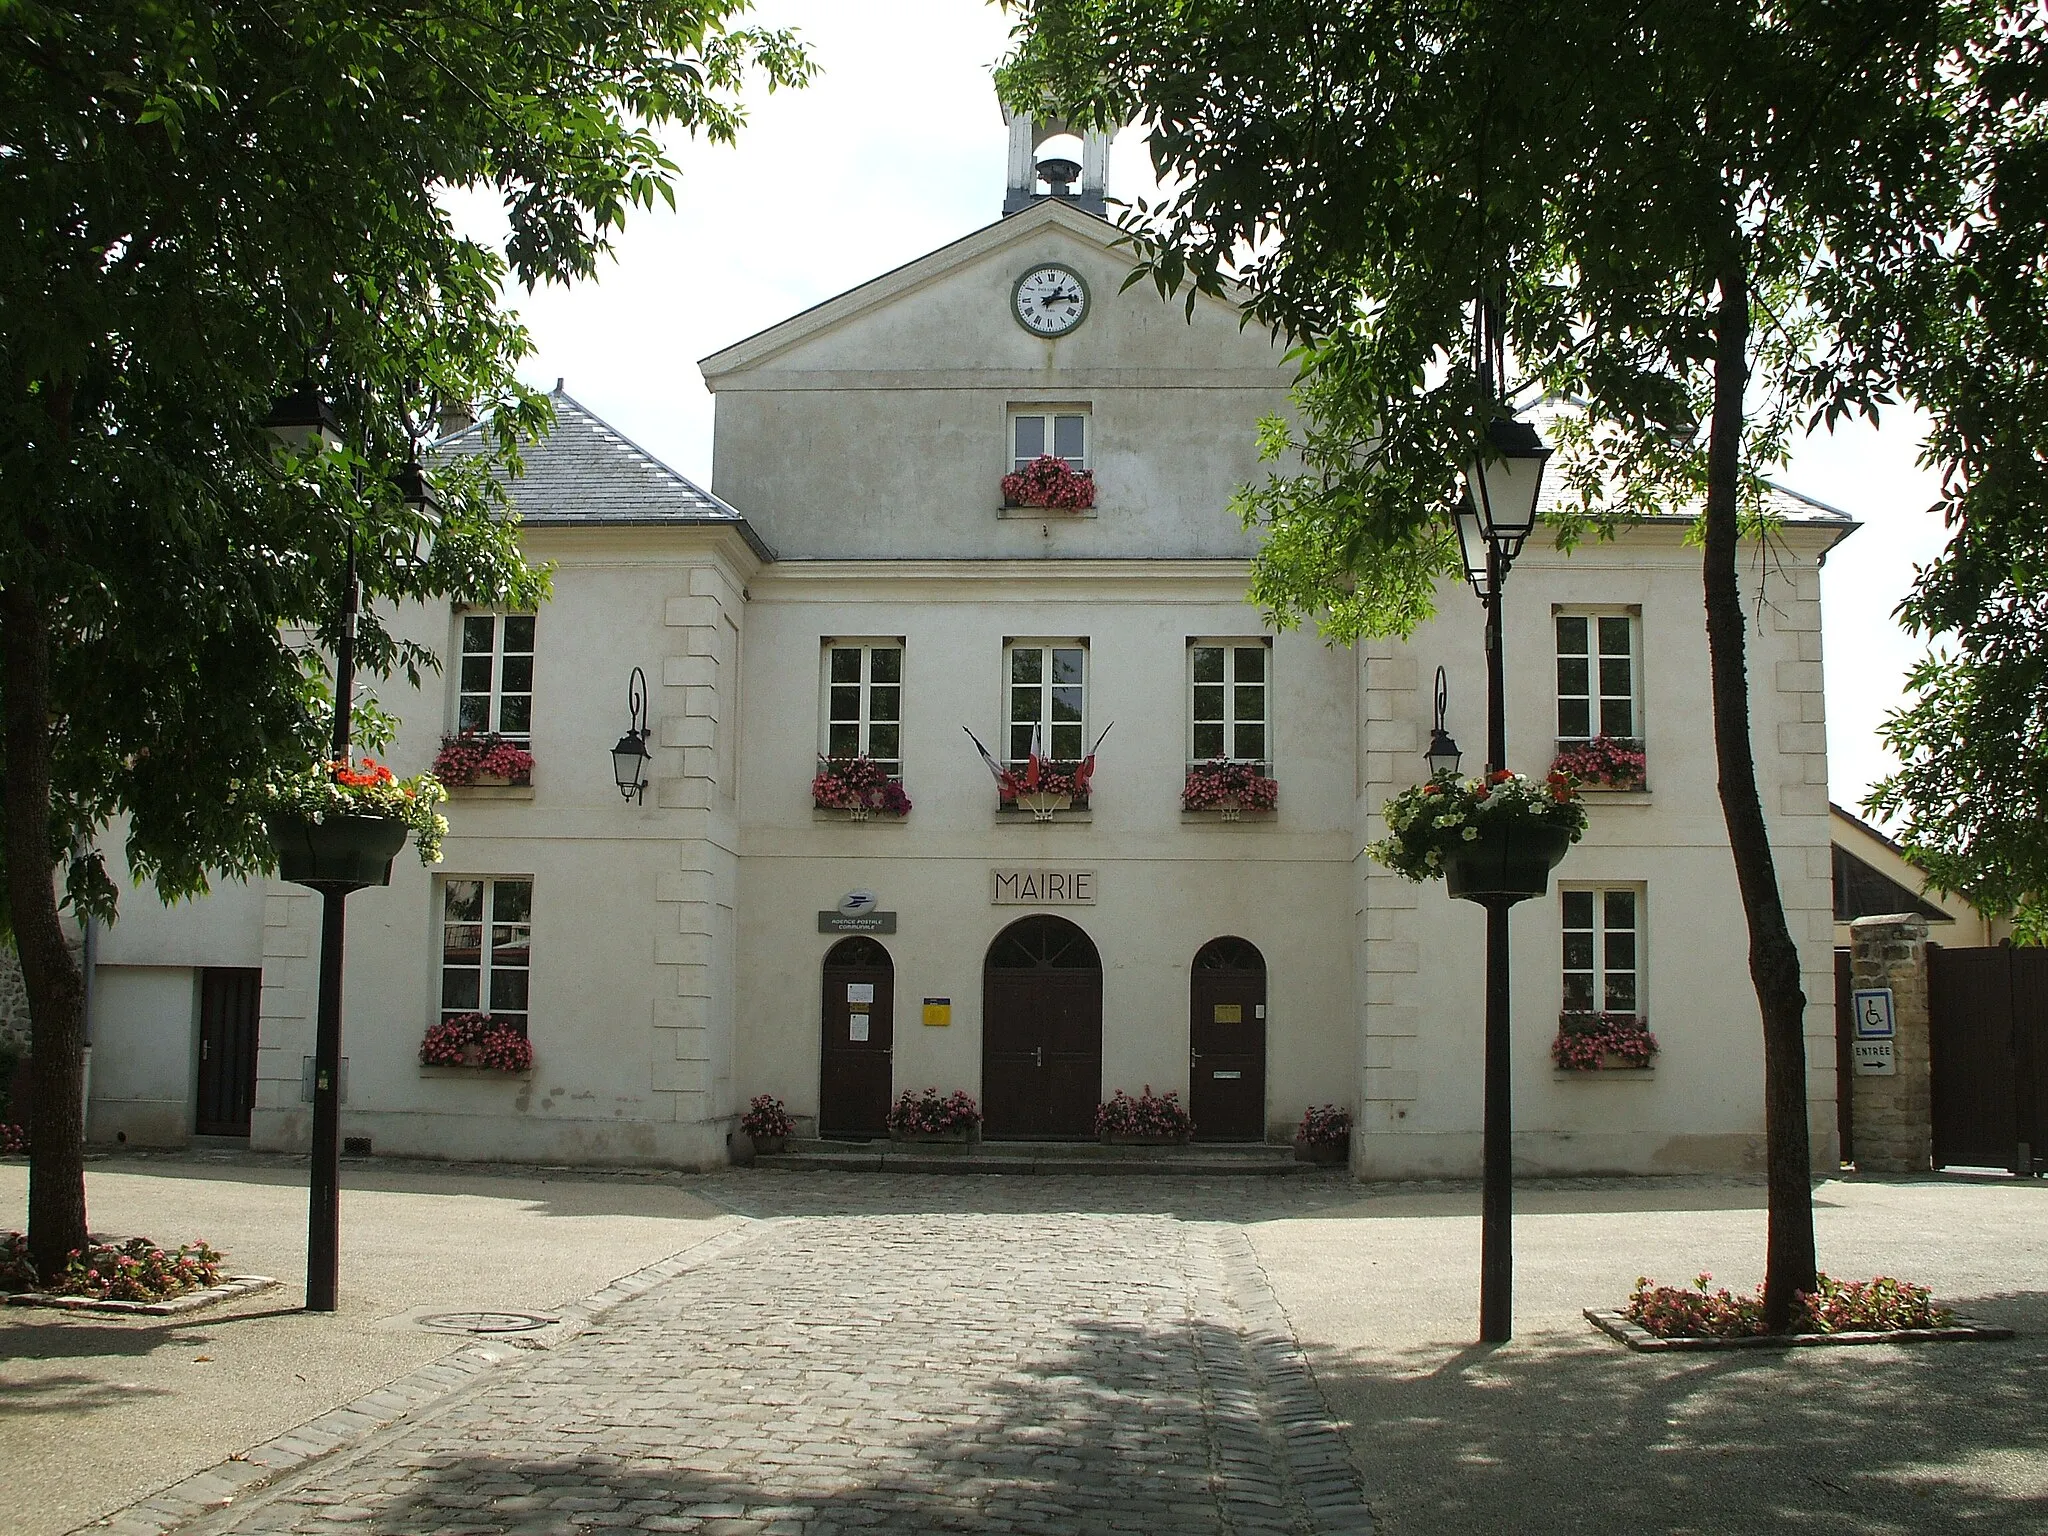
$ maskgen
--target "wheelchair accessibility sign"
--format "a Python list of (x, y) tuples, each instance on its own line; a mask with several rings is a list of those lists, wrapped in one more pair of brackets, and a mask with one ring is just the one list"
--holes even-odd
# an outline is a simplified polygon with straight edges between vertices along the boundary
[(1852, 1010), (1856, 1035), (1851, 1044), (1856, 1075), (1896, 1075), (1894, 1048), (1896, 1032), (1893, 994), (1890, 988), (1856, 990), (1852, 996)]

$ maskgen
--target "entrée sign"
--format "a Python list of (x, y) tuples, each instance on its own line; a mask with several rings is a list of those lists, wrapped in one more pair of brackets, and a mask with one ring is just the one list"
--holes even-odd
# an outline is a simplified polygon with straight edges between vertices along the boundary
[(1094, 905), (1096, 871), (1088, 869), (1025, 868), (991, 869), (991, 903), (997, 905), (1033, 904), (1038, 905)]

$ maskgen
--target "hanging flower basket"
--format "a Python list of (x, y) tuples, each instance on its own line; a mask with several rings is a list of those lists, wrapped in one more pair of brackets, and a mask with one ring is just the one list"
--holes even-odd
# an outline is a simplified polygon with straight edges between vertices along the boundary
[(1372, 859), (1417, 883), (1443, 876), (1450, 896), (1478, 901), (1522, 899), (1544, 893), (1550, 872), (1585, 831), (1586, 813), (1567, 776), (1555, 773), (1540, 781), (1501, 771), (1484, 780), (1445, 780), (1414, 786), (1386, 804), (1384, 813), (1390, 834), (1367, 849)]
[(405, 843), (409, 827), (395, 818), (352, 815), (330, 815), (320, 822), (281, 817), (272, 819), (268, 829), (278, 856), (279, 875), (283, 880), (316, 888), (333, 885), (356, 888), (389, 885), (392, 862)]
[(437, 863), (448, 824), (435, 808), (447, 795), (431, 773), (400, 780), (387, 767), (366, 756), (359, 767), (346, 760), (310, 766), (305, 772), (261, 788), (270, 838), (278, 856), (280, 878), (317, 889), (346, 891), (389, 882), (391, 861), (411, 833), (423, 864)]
[(1081, 511), (1095, 505), (1095, 489), (1091, 472), (1074, 470), (1064, 459), (1054, 455), (1042, 455), (1017, 472), (1003, 477), (1001, 487), (1005, 505)]

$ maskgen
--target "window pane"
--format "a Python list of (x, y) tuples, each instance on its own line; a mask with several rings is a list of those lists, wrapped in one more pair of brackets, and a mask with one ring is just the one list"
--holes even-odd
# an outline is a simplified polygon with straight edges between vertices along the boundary
[(1636, 979), (1633, 973), (1610, 974), (1606, 979), (1604, 1008), (1613, 1012), (1634, 1013), (1638, 1007)]
[(1626, 698), (1609, 698), (1602, 701), (1601, 710), (1601, 733), (1611, 737), (1632, 738), (1636, 735), (1633, 720), (1632, 701)]
[(1055, 687), (1052, 691), (1052, 706), (1051, 719), (1055, 722), (1080, 722), (1082, 718), (1082, 689), (1069, 687)]
[(488, 654), (493, 650), (496, 621), (494, 617), (473, 615), (464, 617), (462, 650), (466, 653), (480, 653)]
[(1196, 685), (1193, 691), (1194, 717), (1197, 721), (1222, 721), (1224, 717), (1224, 689), (1220, 684), (1210, 685)]
[(492, 929), (492, 946), (491, 963), (494, 973), (504, 967), (525, 968), (529, 962), (529, 931), (525, 924), (495, 925)]
[(1603, 656), (1614, 656), (1627, 657), (1631, 652), (1631, 622), (1627, 616), (1603, 616), (1598, 620), (1600, 650)]
[(1266, 757), (1265, 746), (1265, 729), (1262, 723), (1240, 723), (1235, 728), (1236, 742), (1234, 756), (1242, 760), (1256, 762), (1264, 761)]
[(1563, 936), (1563, 967), (1569, 971), (1591, 971), (1594, 961), (1594, 948), (1593, 935), (1588, 931), (1567, 929)]
[(1240, 721), (1259, 721), (1264, 719), (1264, 688), (1258, 685), (1245, 686), (1240, 684), (1233, 689), (1235, 718)]
[(1016, 686), (1011, 689), (1011, 721), (1016, 722), (1038, 722), (1042, 717), (1042, 689), (1030, 686)]
[(1072, 464), (1081, 464), (1084, 459), (1084, 418), (1078, 415), (1061, 415), (1054, 418), (1054, 453)]
[(1557, 661), (1558, 692), (1560, 696), (1584, 696), (1590, 693), (1589, 679), (1590, 675), (1589, 665), (1585, 658), (1561, 657)]
[(1588, 620), (1582, 616), (1559, 616), (1556, 621), (1557, 650), (1560, 655), (1586, 655), (1588, 651)]
[(1592, 980), (1590, 974), (1574, 974), (1564, 976), (1562, 1006), (1565, 1011), (1586, 1012), (1593, 1011)]
[(870, 691), (869, 716), (872, 721), (894, 721), (899, 718), (900, 702), (900, 689), (892, 684), (873, 687)]
[(1603, 658), (1600, 663), (1599, 671), (1602, 696), (1627, 698), (1632, 694), (1631, 665), (1627, 657), (1619, 658)]
[(1627, 930), (1611, 930), (1605, 935), (1604, 948), (1605, 966), (1611, 971), (1632, 971), (1636, 968), (1635, 949), (1635, 933)]
[(1029, 758), (1034, 725), (1013, 725), (1011, 729), (1009, 761), (1021, 764)]
[(508, 653), (531, 653), (534, 649), (535, 617), (530, 615), (518, 616), (506, 616), (503, 622), (503, 650)]
[(486, 732), (489, 728), (489, 695), (481, 694), (465, 695), (459, 700), (457, 731)]
[(1015, 457), (1023, 463), (1045, 454), (1045, 417), (1036, 415), (1020, 415), (1015, 418)]
[(443, 956), (445, 962), (452, 964), (474, 964), (479, 962), (483, 928), (478, 924), (449, 924), (444, 929)]
[(1558, 707), (1558, 724), (1557, 733), (1560, 738), (1584, 738), (1590, 736), (1590, 707), (1587, 699), (1560, 699)]
[[(1594, 893), (1587, 890), (1567, 890), (1562, 893), (1563, 924), (1567, 928), (1580, 928), (1589, 929), (1593, 926), (1594, 904)], [(1586, 963), (1590, 965), (1590, 956)]]
[(474, 969), (444, 968), (441, 1006), (444, 1010), (473, 1011), (477, 1009), (480, 992), (479, 972)]
[(524, 736), (530, 733), (531, 717), (531, 696), (514, 696), (508, 695), (501, 700), (499, 724), (498, 729), (505, 734)]
[(1042, 679), (1043, 652), (1036, 648), (1019, 648), (1011, 652), (1011, 681), (1018, 683), (1039, 683)]
[(894, 761), (898, 759), (899, 726), (895, 723), (873, 724), (870, 729), (868, 756), (880, 760)]
[(835, 758), (850, 758), (859, 754), (859, 728), (857, 722), (831, 723), (828, 728), (827, 754)]
[(877, 647), (870, 654), (870, 666), (871, 680), (876, 683), (898, 683), (901, 679), (901, 649), (892, 647), (883, 648)]
[(490, 654), (463, 657), (460, 670), (461, 690), (466, 693), (489, 693), (492, 683), (493, 663)]
[(533, 658), (529, 655), (508, 655), (502, 660), (500, 687), (508, 693), (528, 693), (532, 692)]
[(1236, 648), (1234, 657), (1235, 671), (1235, 680), (1240, 683), (1262, 681), (1264, 677), (1266, 653), (1264, 646)]
[(1220, 683), (1224, 682), (1223, 671), (1223, 649), (1219, 647), (1199, 646), (1193, 648), (1193, 678), (1198, 683)]
[(524, 969), (494, 970), (491, 976), (491, 1012), (506, 1009), (525, 1012), (528, 1002), (528, 974)]
[(530, 919), (532, 885), (529, 880), (500, 880), (492, 884), (492, 917), (496, 923), (523, 923)]
[(1194, 757), (1201, 760), (1217, 759), (1224, 756), (1225, 729), (1221, 723), (1196, 725), (1194, 736)]
[(856, 685), (834, 685), (829, 690), (829, 706), (828, 719), (834, 722), (859, 721), (860, 688)]
[(833, 647), (830, 652), (829, 678), (832, 683), (858, 683), (861, 679), (861, 651), (856, 648)]
[(444, 915), (450, 922), (463, 921), (472, 922), (481, 920), (482, 914), (482, 881), (449, 879), (444, 885)]
[(1078, 685), (1082, 683), (1085, 653), (1077, 648), (1057, 648), (1052, 651), (1052, 680), (1057, 683)]
[(1051, 730), (1049, 755), (1055, 761), (1078, 762), (1083, 752), (1082, 729), (1079, 725), (1056, 725)]
[(1616, 889), (1605, 892), (1605, 926), (1611, 930), (1622, 929), (1633, 930), (1636, 926), (1636, 892), (1626, 889)]

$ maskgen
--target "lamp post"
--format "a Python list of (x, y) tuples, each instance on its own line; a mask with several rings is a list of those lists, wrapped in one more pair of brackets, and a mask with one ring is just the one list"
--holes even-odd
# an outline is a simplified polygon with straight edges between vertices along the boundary
[[(302, 881), (322, 896), (322, 931), (318, 986), (309, 1182), (306, 1305), (308, 1311), (331, 1312), (337, 1308), (339, 1241), (339, 1120), (343, 970), (345, 946), (345, 898), (365, 881), (320, 879)], [(304, 384), (276, 404), (262, 426), (281, 447), (302, 455), (337, 451), (344, 445), (332, 406), (309, 384)], [(352, 527), (349, 534), (335, 657), (335, 701), (330, 758), (345, 766), (350, 750), (355, 637), (359, 603), (356, 538)], [(410, 462), (394, 480), (400, 498), (430, 520), (438, 516), (439, 504), (417, 462)], [(362, 491), (361, 471), (357, 471), (356, 490)]]
[[(1502, 596), (1506, 578), (1534, 524), (1544, 465), (1550, 453), (1532, 425), (1502, 416), (1489, 421), (1484, 445), (1465, 473), (1465, 497), (1457, 513), (1457, 528), (1465, 573), (1484, 609), (1488, 694), (1487, 774), (1505, 769), (1505, 709)], [(1481, 1341), (1503, 1343), (1512, 1336), (1512, 1145), (1509, 910), (1520, 895), (1490, 893), (1477, 897), (1487, 910), (1484, 1066)], [(1490, 334), (1492, 307), (1482, 302), (1475, 334), (1488, 401), (1496, 400), (1498, 341)]]

